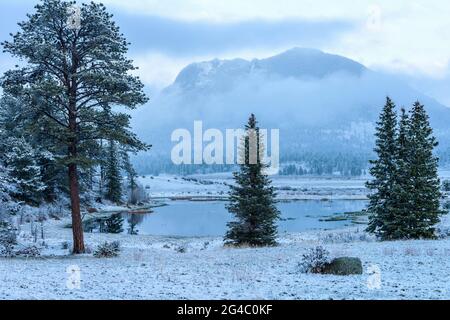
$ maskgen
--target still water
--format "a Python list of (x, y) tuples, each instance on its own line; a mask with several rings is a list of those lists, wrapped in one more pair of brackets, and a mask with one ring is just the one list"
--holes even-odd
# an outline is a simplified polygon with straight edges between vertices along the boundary
[[(172, 201), (166, 206), (152, 209), (155, 210), (148, 214), (124, 214), (116, 216), (114, 221), (109, 221), (108, 226), (112, 227), (113, 233), (122, 233), (150, 235), (190, 237), (195, 236), (223, 236), (227, 230), (226, 223), (233, 220), (233, 216), (225, 209), (226, 202), (220, 201), (205, 202), (185, 201)], [(295, 232), (318, 229), (334, 229), (343, 227), (351, 224), (350, 220), (338, 221), (323, 221), (324, 219), (348, 212), (355, 212), (364, 209), (367, 201), (353, 200), (345, 200), (325, 201), (307, 200), (305, 201), (282, 202), (278, 204), (282, 219), (278, 223), (280, 233), (287, 232)]]

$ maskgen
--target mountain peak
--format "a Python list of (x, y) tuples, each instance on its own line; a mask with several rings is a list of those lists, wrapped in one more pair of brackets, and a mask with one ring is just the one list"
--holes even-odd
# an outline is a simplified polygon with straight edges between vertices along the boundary
[(282, 53), (260, 61), (264, 68), (285, 77), (306, 78), (322, 78), (337, 73), (346, 73), (352, 75), (358, 76), (367, 69), (362, 64), (342, 56), (326, 53), (316, 49), (304, 48), (295, 47)]
[(195, 63), (191, 64), (182, 70), (176, 79), (175, 83), (185, 89), (194, 88), (222, 89), (226, 86), (230, 86), (237, 79), (241, 79), (254, 73), (285, 78), (312, 79), (320, 79), (336, 73), (344, 73), (354, 76), (360, 76), (366, 69), (363, 65), (342, 56), (325, 53), (317, 49), (295, 47), (279, 54), (265, 59), (255, 59), (251, 61), (242, 59), (224, 60), (215, 59), (210, 61)]

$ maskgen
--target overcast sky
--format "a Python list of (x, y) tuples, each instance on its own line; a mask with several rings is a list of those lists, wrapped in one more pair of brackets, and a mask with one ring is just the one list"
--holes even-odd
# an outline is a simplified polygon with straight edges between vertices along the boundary
[[(130, 54), (140, 68), (140, 74), (150, 88), (161, 88), (171, 83), (182, 68), (192, 62), (216, 58), (258, 58), (267, 57), (295, 46), (316, 48), (324, 51), (343, 55), (359, 62), (374, 70), (396, 74), (450, 106), (450, 6), (450, 2), (446, 0), (385, 0), (379, 1), (349, 0), (177, 0), (103, 0), (115, 17), (127, 37), (132, 43)], [(31, 11), (36, 0), (2, 0), (0, 4), (0, 40), (8, 39), (8, 33), (16, 30), (16, 22), (24, 19), (25, 13)], [(14, 62), (2, 52), (0, 56), (1, 72)]]

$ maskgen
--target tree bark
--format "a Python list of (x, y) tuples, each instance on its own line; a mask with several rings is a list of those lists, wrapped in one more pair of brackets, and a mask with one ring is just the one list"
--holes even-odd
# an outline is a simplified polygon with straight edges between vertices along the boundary
[(72, 219), (73, 243), (73, 254), (80, 254), (85, 253), (84, 239), (82, 222), (81, 215), (80, 205), (79, 188), (78, 176), (77, 171), (77, 164), (70, 164), (68, 168), (69, 172), (69, 182), (71, 203)]
[(80, 204), (80, 198), (78, 174), (78, 170), (76, 160), (78, 155), (77, 144), (78, 146), (77, 134), (78, 132), (77, 123), (76, 90), (77, 90), (75, 78), (75, 71), (72, 71), (72, 80), (73, 84), (69, 89), (69, 114), (68, 118), (69, 122), (69, 130), (73, 136), (70, 139), (68, 151), (70, 160), (74, 162), (69, 163), (68, 169), (69, 177), (69, 185), (71, 202), (72, 220), (73, 242), (73, 254), (81, 254), (85, 253), (84, 239), (82, 222)]

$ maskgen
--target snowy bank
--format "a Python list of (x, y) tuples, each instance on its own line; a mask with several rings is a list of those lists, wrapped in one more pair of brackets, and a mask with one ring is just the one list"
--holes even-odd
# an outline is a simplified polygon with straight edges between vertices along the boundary
[[(121, 241), (122, 251), (118, 258), (104, 259), (95, 258), (91, 255), (77, 256), (67, 256), (67, 249), (62, 249), (63, 241), (71, 241), (71, 230), (63, 227), (69, 221), (65, 219), (60, 221), (46, 221), (46, 244), (48, 248), (43, 251), (45, 257), (34, 259), (0, 259), (0, 299), (450, 299), (450, 240), (377, 242), (357, 227), (336, 231), (310, 232), (280, 235), (279, 247), (254, 249), (249, 248), (239, 249), (223, 248), (221, 238), (187, 238), (98, 234), (85, 234), (86, 242), (91, 249), (105, 241)], [(300, 273), (298, 265), (304, 251), (319, 244), (323, 245), (334, 256), (352, 256), (361, 258), (365, 274), (356, 276), (339, 276), (306, 274)], [(79, 285), (73, 285), (74, 275), (73, 270), (79, 271)]]
[[(275, 189), (277, 193), (277, 199), (282, 200), (362, 200), (366, 199), (367, 190), (364, 185), (366, 180), (365, 178), (312, 177), (292, 177), (276, 176), (272, 178)], [(152, 199), (166, 198), (179, 199), (226, 199), (228, 196), (229, 186), (234, 184), (231, 174), (206, 174), (204, 175), (196, 175), (184, 177), (167, 175), (153, 176), (143, 176), (139, 178), (139, 182), (144, 186)]]

